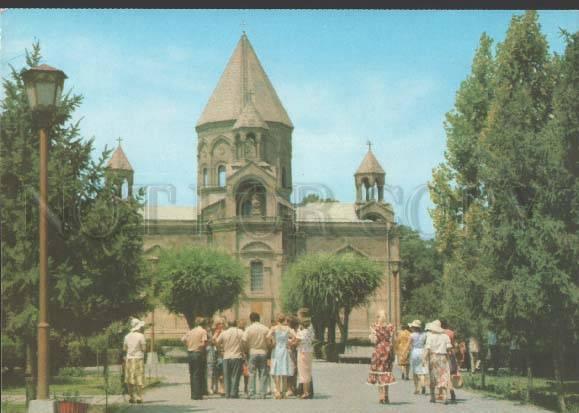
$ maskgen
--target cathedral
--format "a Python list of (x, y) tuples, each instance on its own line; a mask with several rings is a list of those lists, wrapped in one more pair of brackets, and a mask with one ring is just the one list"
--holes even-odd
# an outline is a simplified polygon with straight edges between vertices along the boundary
[[(285, 269), (300, 255), (315, 253), (355, 253), (380, 263), (384, 270), (384, 281), (367, 306), (353, 310), (350, 319), (350, 337), (365, 337), (378, 309), (384, 309), (391, 323), (400, 324), (399, 240), (392, 230), (395, 225), (393, 208), (384, 201), (385, 172), (370, 147), (352, 177), (356, 203), (319, 202), (296, 205), (291, 202), (292, 186), (292, 142), (293, 124), (260, 62), (245, 32), (238, 43), (217, 85), (196, 125), (197, 139), (197, 207), (160, 206), (148, 205), (143, 210), (145, 225), (145, 254), (154, 270), (159, 250), (194, 245), (213, 245), (226, 250), (241, 261), (246, 270), (247, 278), (246, 287), (236, 305), (222, 314), (227, 318), (246, 319), (251, 311), (259, 312), (267, 326), (282, 309), (280, 289)], [(188, 328), (184, 318), (158, 307), (147, 319), (154, 323), (156, 338), (177, 338)], [(109, 168), (119, 171), (132, 186), (133, 172), (120, 144), (109, 163)]]

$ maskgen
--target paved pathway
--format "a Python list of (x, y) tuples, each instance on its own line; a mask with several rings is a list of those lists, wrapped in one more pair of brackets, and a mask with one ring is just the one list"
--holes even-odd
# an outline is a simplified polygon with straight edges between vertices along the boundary
[(127, 405), (127, 413), (178, 413), (201, 412), (235, 413), (239, 412), (256, 413), (288, 413), (293, 412), (338, 413), (411, 412), (498, 413), (547, 412), (534, 406), (523, 406), (514, 402), (498, 400), (461, 390), (457, 391), (458, 403), (454, 405), (430, 404), (428, 396), (413, 395), (413, 385), (408, 381), (400, 381), (390, 387), (390, 405), (380, 405), (377, 401), (377, 391), (371, 386), (365, 384), (368, 369), (368, 365), (327, 363), (315, 361), (313, 369), (316, 394), (315, 400), (288, 399), (284, 400), (248, 400), (244, 399), (230, 400), (212, 396), (202, 401), (194, 401), (189, 398), (188, 372), (186, 364), (159, 365), (159, 373), (167, 379), (162, 385), (147, 390), (145, 394), (145, 403), (141, 405)]

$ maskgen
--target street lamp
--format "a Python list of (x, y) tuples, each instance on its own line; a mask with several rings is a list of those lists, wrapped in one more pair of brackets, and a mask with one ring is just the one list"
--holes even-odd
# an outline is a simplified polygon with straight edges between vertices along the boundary
[(63, 71), (43, 64), (25, 71), (22, 76), (31, 110), (39, 128), (40, 146), (39, 195), (39, 304), (38, 329), (37, 400), (42, 401), (48, 400), (49, 396), (48, 341), (49, 334), (48, 313), (48, 272), (47, 229), (48, 149), (48, 136), (47, 131), (53, 120), (55, 112), (63, 90), (64, 81), (67, 77)]

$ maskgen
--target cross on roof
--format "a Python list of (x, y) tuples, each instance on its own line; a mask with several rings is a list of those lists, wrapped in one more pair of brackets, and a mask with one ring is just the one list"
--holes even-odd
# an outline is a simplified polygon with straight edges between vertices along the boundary
[(117, 138), (118, 146), (121, 146), (122, 138), (120, 137)]
[(371, 151), (372, 143), (369, 139), (366, 144), (368, 145), (369, 151)]
[(242, 22), (240, 24), (242, 31), (243, 35), (244, 34), (246, 33), (246, 30), (245, 30), (247, 26), (245, 20), (242, 20)]

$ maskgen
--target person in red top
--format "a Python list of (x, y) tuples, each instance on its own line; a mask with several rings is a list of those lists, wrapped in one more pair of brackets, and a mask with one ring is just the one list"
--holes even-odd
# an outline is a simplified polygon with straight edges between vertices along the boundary
[[(444, 330), (444, 332), (450, 339), (452, 345), (452, 349), (450, 351), (449, 366), (450, 364), (450, 373), (451, 377), (458, 374), (458, 364), (456, 356), (455, 345), (455, 332), (451, 329), (446, 320), (441, 320), (441, 325)], [(451, 380), (449, 384), (449, 388), (451, 399), (451, 403), (456, 403), (456, 397), (453, 385)]]

